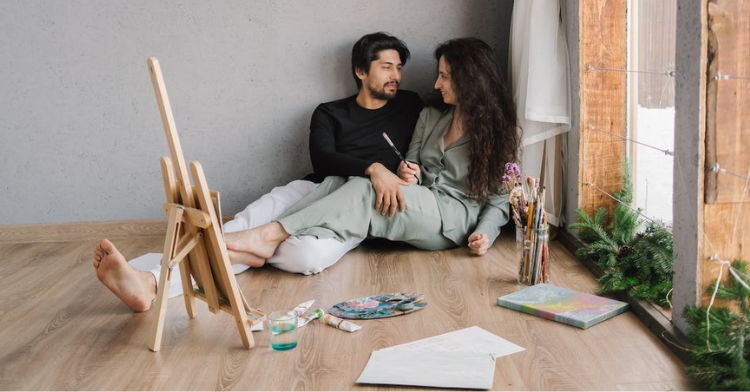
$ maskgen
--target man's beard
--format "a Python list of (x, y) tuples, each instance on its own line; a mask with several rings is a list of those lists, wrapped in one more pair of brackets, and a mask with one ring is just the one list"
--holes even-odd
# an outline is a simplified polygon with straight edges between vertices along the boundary
[[(389, 100), (395, 97), (397, 93), (397, 89), (391, 93), (385, 91), (385, 85), (384, 85), (381, 90), (377, 90), (371, 86), (368, 87), (370, 91), (372, 97), (378, 99)], [(395, 84), (398, 89), (398, 83), (395, 83)]]

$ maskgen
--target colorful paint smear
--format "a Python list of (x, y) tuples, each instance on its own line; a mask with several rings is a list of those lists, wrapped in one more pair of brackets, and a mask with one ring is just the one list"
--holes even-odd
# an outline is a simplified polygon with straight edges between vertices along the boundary
[(390, 293), (358, 298), (342, 302), (333, 306), (328, 313), (341, 318), (350, 319), (369, 319), (391, 317), (410, 313), (421, 309), (428, 304), (425, 302), (420, 302), (424, 299), (424, 294), (406, 293)]
[(630, 307), (627, 303), (546, 284), (539, 284), (502, 297), (497, 299), (497, 304), (504, 307), (585, 329), (598, 323), (613, 317), (626, 311)]

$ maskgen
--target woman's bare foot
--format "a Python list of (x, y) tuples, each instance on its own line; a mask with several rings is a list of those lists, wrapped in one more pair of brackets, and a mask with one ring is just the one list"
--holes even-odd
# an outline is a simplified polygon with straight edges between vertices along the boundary
[(108, 239), (104, 239), (94, 248), (94, 259), (93, 263), (98, 279), (124, 303), (132, 310), (136, 312), (143, 312), (150, 308), (153, 300), (156, 296), (156, 281), (154, 275), (149, 272), (137, 270), (130, 266), (122, 255)]
[(238, 251), (228, 250), (228, 256), (230, 260), (231, 264), (242, 264), (247, 265), (251, 267), (261, 267), (266, 263), (266, 259), (247, 252), (242, 252)]
[(278, 222), (271, 222), (271, 223), (252, 229), (225, 234), (225, 238), (227, 249), (231, 251), (250, 253), (264, 259), (270, 258), (274, 253), (279, 244), (289, 237), (289, 235)]

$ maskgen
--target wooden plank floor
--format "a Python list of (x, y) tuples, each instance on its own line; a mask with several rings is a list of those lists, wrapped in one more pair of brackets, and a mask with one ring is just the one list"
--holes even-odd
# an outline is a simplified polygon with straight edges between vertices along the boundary
[[(360, 321), (364, 328), (356, 333), (343, 332), (317, 322), (300, 329), (298, 348), (288, 352), (271, 351), (268, 331), (255, 332), (256, 349), (244, 350), (232, 318), (227, 314), (213, 315), (200, 300), (196, 319), (188, 319), (181, 297), (170, 300), (162, 349), (155, 354), (146, 347), (152, 312), (133, 314), (97, 281), (91, 262), (95, 241), (0, 244), (0, 390), (354, 390), (365, 389), (388, 390), (408, 388), (355, 384), (372, 351), (476, 325), (527, 349), (519, 353), (497, 359), (493, 390), (692, 390), (698, 388), (684, 372), (684, 366), (629, 312), (584, 331), (579, 329), (496, 306), (496, 298), (523, 288), (516, 284), (517, 266), (512, 238), (504, 234), (484, 257), (470, 257), (465, 248), (441, 252), (419, 251), (405, 247), (366, 245), (346, 255), (338, 264), (315, 276), (291, 275), (268, 266), (236, 276), (250, 304), (267, 312), (292, 307), (305, 300), (316, 299), (315, 306), (326, 309), (343, 300), (385, 292), (408, 291), (424, 293), (428, 306), (417, 313), (388, 319)], [(558, 242), (552, 242), (551, 283), (595, 294), (597, 282)], [(119, 249), (129, 259), (148, 252), (161, 252), (163, 239), (157, 237), (116, 240)]]

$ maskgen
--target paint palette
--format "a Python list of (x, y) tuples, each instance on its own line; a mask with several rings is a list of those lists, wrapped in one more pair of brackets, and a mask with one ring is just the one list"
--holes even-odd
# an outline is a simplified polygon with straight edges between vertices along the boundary
[(397, 316), (414, 312), (423, 308), (428, 304), (425, 302), (420, 302), (424, 299), (424, 294), (406, 293), (390, 293), (378, 295), (358, 298), (336, 304), (330, 309), (328, 313), (341, 318), (348, 319), (373, 319)]

